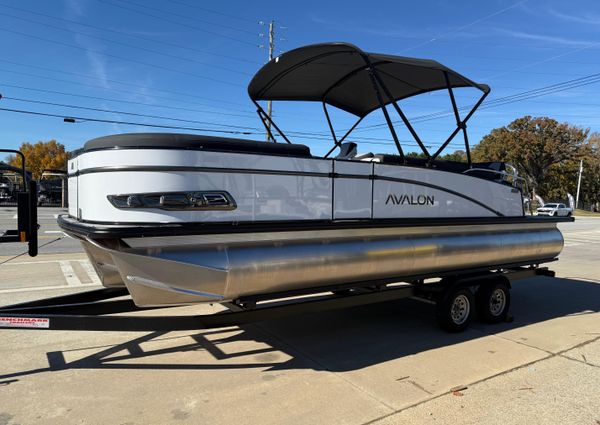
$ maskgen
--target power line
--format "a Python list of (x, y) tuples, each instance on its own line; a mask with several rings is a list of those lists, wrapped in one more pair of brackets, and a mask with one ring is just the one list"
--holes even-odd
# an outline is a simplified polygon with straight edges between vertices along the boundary
[[(481, 110), (487, 109), (529, 99), (556, 93), (600, 82), (600, 73), (590, 74), (590, 75), (554, 84), (499, 98), (490, 101), (486, 103), (479, 108)], [(445, 110), (411, 118), (413, 122), (421, 122), (439, 118), (453, 114), (452, 111)], [(384, 127), (387, 124), (376, 124), (363, 127), (356, 131), (363, 131), (374, 128)], [(474, 105), (470, 105), (457, 108), (462, 111), (470, 110)], [(395, 125), (400, 121), (394, 121)]]
[(194, 112), (210, 114), (249, 118), (254, 118), (254, 115), (246, 115), (234, 114), (217, 111), (209, 111), (190, 108), (178, 107), (167, 105), (154, 104), (134, 101), (120, 100), (96, 96), (87, 95), (70, 93), (66, 92), (20, 86), (0, 83), (0, 86), (15, 88), (43, 93), (63, 95), (81, 98), (128, 104), (146, 106), (156, 108)]
[[(83, 83), (35, 74), (15, 71), (0, 68), (0, 73), (3, 72), (64, 83), (85, 87), (96, 88), (109, 91), (116, 91), (119, 93), (127, 93), (138, 96), (152, 96), (153, 98), (189, 104), (196, 104), (202, 106), (207, 106), (217, 109), (221, 109), (240, 113), (202, 110), (193, 108), (179, 107), (171, 105), (158, 104), (88, 95), (30, 87), (19, 85), (6, 84), (0, 82), (0, 86), (15, 88), (44, 93), (54, 94), (126, 104), (149, 106), (149, 107), (220, 115), (248, 118), (255, 118), (256, 116), (252, 111), (214, 106), (199, 102), (163, 96), (128, 90), (108, 88), (104, 86)], [(154, 90), (186, 96), (193, 98), (205, 99), (214, 102), (219, 102), (242, 106), (242, 104), (221, 100), (205, 98), (198, 96), (186, 94), (159, 89), (152, 89)], [(37, 68), (60, 72), (50, 68), (32, 66)], [(121, 84), (128, 85), (129, 83), (106, 80)], [(63, 72), (67, 74), (79, 75), (80, 74)], [(17, 62), (6, 61), (5, 62), (18, 64)], [(25, 66), (31, 66), (29, 65), (19, 64)], [(0, 62), (4, 61), (0, 58)]]
[(251, 19), (243, 17), (230, 14), (217, 11), (203, 7), (199, 6), (196, 4), (190, 4), (182, 1), (174, 0), (169, 0), (170, 2), (186, 6), (192, 8), (215, 14), (242, 21), (247, 22), (255, 23), (255, 21)]
[(188, 130), (218, 133), (237, 134), (242, 134), (246, 135), (255, 133), (238, 131), (219, 130), (202, 128), (175, 126), (154, 124), (150, 124), (115, 120), (101, 119), (95, 118), (74, 116), (66, 117), (62, 115), (17, 109), (5, 108), (0, 108), (1, 111), (32, 115), (50, 117), (73, 120), (78, 120), (84, 122), (93, 122), (115, 124), (129, 125), (138, 126), (169, 129)]
[[(600, 73), (531, 90), (525, 92), (499, 98), (483, 106), (481, 109), (487, 109), (550, 94), (571, 89), (600, 82)], [(241, 132), (237, 132), (174, 126), (143, 124), (121, 121), (74, 117), (72, 118), (88, 121), (134, 125), (140, 125), (150, 127), (220, 132), (236, 134), (259, 134), (261, 133)], [(120, 113), (153, 118), (180, 120), (175, 118), (129, 113), (121, 111), (103, 110), (96, 108), (81, 107), (76, 105), (69, 105), (39, 101), (33, 101), (34, 103), (49, 104), (59, 106), (113, 113)], [(319, 137), (320, 133), (315, 133), (292, 131), (288, 131), (288, 133), (302, 139), (317, 140), (331, 140), (327, 137)], [(449, 113), (441, 111), (438, 112), (413, 118), (413, 122), (417, 121), (421, 122), (439, 118)], [(390, 143), (389, 139), (382, 139), (363, 137), (362, 140), (354, 138), (364, 144), (372, 144), (381, 145)], [(43, 113), (32, 111), (28, 111), (0, 108), (1, 110), (53, 117), (63, 117), (60, 115)], [(364, 140), (382, 140), (386, 143), (370, 142)], [(410, 142), (403, 141), (404, 144), (410, 145)], [(471, 107), (462, 107), (461, 111)], [(379, 124), (370, 128), (383, 126)], [(211, 125), (221, 125), (219, 124), (207, 123)], [(190, 122), (200, 122), (196, 121), (187, 120)], [(26, 100), (20, 99), (24, 101), (32, 101)]]
[(237, 61), (254, 64), (260, 64), (260, 62), (241, 58), (238, 57), (196, 48), (180, 44), (168, 42), (161, 39), (150, 38), (135, 34), (131, 34), (123, 31), (119, 31), (111, 28), (105, 28), (68, 19), (63, 18), (34, 11), (13, 6), (4, 5), (0, 3), (0, 7), (2, 7), (52, 19), (59, 21), (94, 29), (95, 30), (112, 33), (132, 38), (140, 39), (153, 44), (161, 44), (163, 45), (214, 56)]
[[(261, 132), (255, 131), (223, 130), (182, 126), (144, 123), (118, 120), (104, 119), (91, 117), (71, 116), (43, 112), (9, 108), (0, 108), (0, 111), (39, 116), (58, 118), (72, 122), (78, 121), (83, 122), (90, 122), (138, 126), (154, 128), (185, 130), (198, 131), (216, 133), (254, 135), (261, 134)], [(290, 131), (287, 133), (300, 139), (333, 141), (328, 137), (320, 137), (309, 133)], [(379, 139), (383, 142), (368, 141), (368, 140), (355, 139), (362, 144), (373, 145), (391, 145), (390, 139)], [(408, 146), (417, 146), (416, 142), (402, 141), (402, 143)]]
[(244, 33), (254, 35), (254, 31), (252, 31), (240, 28), (222, 24), (219, 24), (208, 21), (203, 20), (196, 17), (192, 17), (173, 12), (158, 8), (148, 6), (148, 4), (141, 5), (133, 1), (127, 0), (120, 0), (120, 2), (132, 5), (146, 9), (153, 10), (162, 14), (166, 14), (180, 18), (183, 18), (188, 20), (192, 20), (206, 24)]
[[(141, 88), (145, 90), (149, 88), (145, 85), (105, 78), (101, 78), (85, 74), (61, 70), (54, 68), (45, 67), (36, 65), (22, 63), (4, 59), (0, 59), (0, 62), (3, 62), (14, 65), (62, 74), (75, 76), (97, 81), (108, 82), (128, 86)], [(233, 102), (221, 99), (209, 98), (200, 96), (193, 94), (157, 88), (152, 88), (152, 90), (197, 99), (203, 99), (210, 102), (222, 103), (231, 105), (244, 106), (243, 104), (237, 102)], [(31, 76), (37, 78), (47, 79), (52, 77), (41, 76), (34, 74), (24, 74), (20, 72), (17, 74)], [(58, 81), (81, 85), (82, 84), (67, 80), (55, 79)], [(142, 92), (126, 91), (124, 92), (139, 95), (146, 95)], [(1, 72), (18, 73), (15, 71), (0, 69)], [(94, 87), (106, 89), (106, 86), (89, 86)]]
[[(100, 108), (54, 102), (44, 101), (36, 99), (28, 99), (16, 97), (0, 95), (0, 99), (36, 104), (68, 108), (107, 113), (140, 117), (146, 118), (159, 119), (198, 124), (220, 126), (260, 132), (261, 129), (254, 127), (213, 123), (204, 121), (183, 119), (173, 117), (165, 116), (144, 114), (125, 111)], [(331, 140), (328, 134), (320, 133), (296, 131), (291, 130), (286, 133), (296, 136), (309, 136), (307, 137), (300, 137), (318, 140)], [(389, 143), (389, 139), (378, 138), (374, 137), (363, 137), (359, 138), (361, 142), (372, 141), (381, 141)]]
[(71, 44), (63, 42), (16, 31), (3, 28), (0, 28), (0, 31), (2, 31), (10, 33), (35, 39), (46, 42), (64, 46), (104, 56), (115, 58), (121, 60), (168, 71), (190, 76), (196, 78), (207, 80), (217, 83), (230, 85), (239, 87), (241, 85), (213, 78), (192, 73), (178, 69), (167, 67), (153, 63), (149, 63), (129, 58), (127, 58), (97, 50)]
[(84, 110), (107, 113), (132, 116), (156, 119), (170, 120), (172, 121), (218, 126), (226, 126), (231, 128), (235, 128), (249, 130), (258, 130), (257, 128), (251, 127), (227, 124), (217, 124), (209, 122), (196, 120), (183, 119), (165, 116), (144, 114), (124, 111), (99, 108), (53, 102), (51, 102), (33, 99), (29, 99), (7, 96), (2, 96), (2, 99), (11, 100), (21, 102), (53, 106)]
[[(244, 44), (248, 45), (255, 46), (255, 43), (222, 34), (216, 33), (194, 25), (190, 25), (185, 23), (167, 18), (163, 16), (159, 16), (145, 11), (139, 10), (125, 6), (121, 4), (117, 4), (106, 0), (96, 0), (102, 3), (115, 7), (130, 11), (136, 13), (154, 18), (163, 22), (169, 22), (181, 26), (185, 27), (201, 32), (224, 38)], [(148, 8), (145, 5), (144, 8)]]
[(85, 33), (80, 32), (33, 20), (1, 12), (0, 15), (7, 16), (14, 19), (20, 20), (34, 24), (44, 26), (56, 30), (87, 37), (118, 45), (151, 53), (176, 59), (196, 63), (205, 66), (243, 75), (249, 76), (252, 74), (216, 64), (197, 60), (192, 58), (175, 55), (144, 47), (134, 45)]
[[(34, 74), (14, 71), (2, 69), (0, 69), (0, 72), (4, 72), (48, 80), (71, 84), (86, 87), (94, 88), (98, 88), (110, 91), (117, 91), (120, 93), (126, 93), (133, 94), (139, 96), (148, 96), (148, 94), (132, 91), (120, 89), (119, 90), (106, 88), (106, 87), (97, 85), (82, 83), (51, 77), (42, 76)], [(184, 101), (176, 99), (163, 96), (157, 96), (153, 95), (154, 98), (159, 99), (164, 99), (179, 102), (189, 103), (201, 105), (206, 107), (206, 105), (199, 102), (188, 101)], [(247, 111), (243, 111), (237, 110), (246, 114), (246, 116), (251, 116)], [(230, 114), (228, 115), (240, 116), (244, 116), (239, 114)], [(151, 106), (156, 106), (151, 104), (145, 104)], [(111, 100), (106, 98), (102, 100)], [(124, 100), (119, 102), (125, 102)], [(221, 113), (226, 115), (226, 113)]]

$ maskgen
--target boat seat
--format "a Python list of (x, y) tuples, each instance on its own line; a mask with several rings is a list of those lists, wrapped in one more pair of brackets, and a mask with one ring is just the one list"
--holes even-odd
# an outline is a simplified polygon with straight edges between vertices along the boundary
[(369, 153), (359, 154), (353, 157), (354, 160), (365, 161), (371, 160), (374, 156), (375, 155), (371, 152), (367, 152)]
[[(499, 182), (503, 180), (500, 175), (501, 174), (485, 171), (486, 170), (502, 172), (506, 170), (506, 163), (497, 161), (474, 163), (469, 167), (467, 163), (463, 162), (442, 160), (434, 160), (431, 164), (431, 168), (449, 172), (460, 173), (485, 179)], [(385, 154), (376, 154), (372, 156), (382, 164), (399, 165), (405, 165), (424, 168), (429, 166), (426, 158), (406, 156), (403, 161), (399, 155)]]
[(309, 146), (299, 144), (277, 143), (230, 138), (186, 134), (164, 133), (129, 133), (102, 137), (90, 140), (83, 146), (83, 152), (98, 150), (115, 149), (166, 149), (201, 150), (221, 152), (244, 153), (312, 158)]
[(357, 144), (353, 142), (345, 142), (347, 143), (342, 143), (340, 146), (340, 152), (336, 157), (336, 159), (350, 159), (354, 158), (357, 154)]

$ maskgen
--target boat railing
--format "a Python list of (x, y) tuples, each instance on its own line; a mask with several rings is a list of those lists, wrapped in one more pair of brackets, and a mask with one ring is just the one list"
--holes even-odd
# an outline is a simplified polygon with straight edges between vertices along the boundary
[(510, 168), (514, 171), (510, 173), (503, 170), (495, 170), (487, 168), (470, 168), (464, 171), (463, 174), (468, 174), (476, 172), (481, 172), (494, 174), (499, 176), (498, 179), (504, 182), (510, 183), (511, 186), (517, 188), (523, 192), (526, 188), (527, 184), (526, 180), (522, 177), (518, 176), (517, 172), (515, 168), (511, 166)]

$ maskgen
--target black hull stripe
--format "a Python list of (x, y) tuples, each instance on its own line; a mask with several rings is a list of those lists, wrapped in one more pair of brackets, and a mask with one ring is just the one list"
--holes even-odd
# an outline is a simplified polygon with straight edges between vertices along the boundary
[(259, 169), (224, 168), (212, 167), (179, 166), (106, 166), (102, 167), (97, 167), (81, 170), (75, 173), (68, 174), (68, 178), (87, 174), (111, 172), (195, 172), (218, 173), (253, 174), (270, 175), (284, 175), (295, 176), (318, 177), (332, 177), (333, 173), (306, 172), (298, 171), (273, 170)]
[(450, 218), (428, 218), (424, 219), (414, 218), (393, 219), (331, 220), (264, 221), (258, 222), (203, 222), (169, 223), (110, 222), (79, 220), (62, 214), (58, 219), (59, 226), (64, 230), (82, 236), (88, 236), (92, 238), (116, 238), (191, 235), (215, 234), (251, 233), (322, 230), (338, 230), (368, 228), (412, 227), (435, 226), (465, 226), (523, 224), (551, 224), (574, 221), (573, 217), (472, 217)]

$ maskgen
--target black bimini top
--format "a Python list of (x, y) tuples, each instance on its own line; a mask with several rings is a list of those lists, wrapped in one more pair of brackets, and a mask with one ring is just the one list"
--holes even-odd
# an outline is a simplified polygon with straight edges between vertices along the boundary
[(369, 69), (371, 67), (387, 89), (388, 93), (381, 93), (384, 105), (422, 93), (443, 89), (462, 87), (474, 87), (486, 93), (490, 91), (488, 86), (476, 83), (435, 61), (365, 52), (350, 43), (324, 43), (302, 47), (288, 52), (272, 60), (260, 69), (249, 84), (248, 91), (251, 100), (283, 100), (320, 101), (341, 109), (360, 117), (364, 117), (380, 106)]
[(164, 133), (129, 133), (112, 135), (93, 139), (85, 143), (84, 147), (77, 154), (90, 151), (112, 149), (167, 149), (190, 150), (200, 150), (224, 152), (245, 153), (264, 154), (299, 157), (312, 157), (308, 146), (297, 144), (281, 144), (230, 138), (186, 134)]

